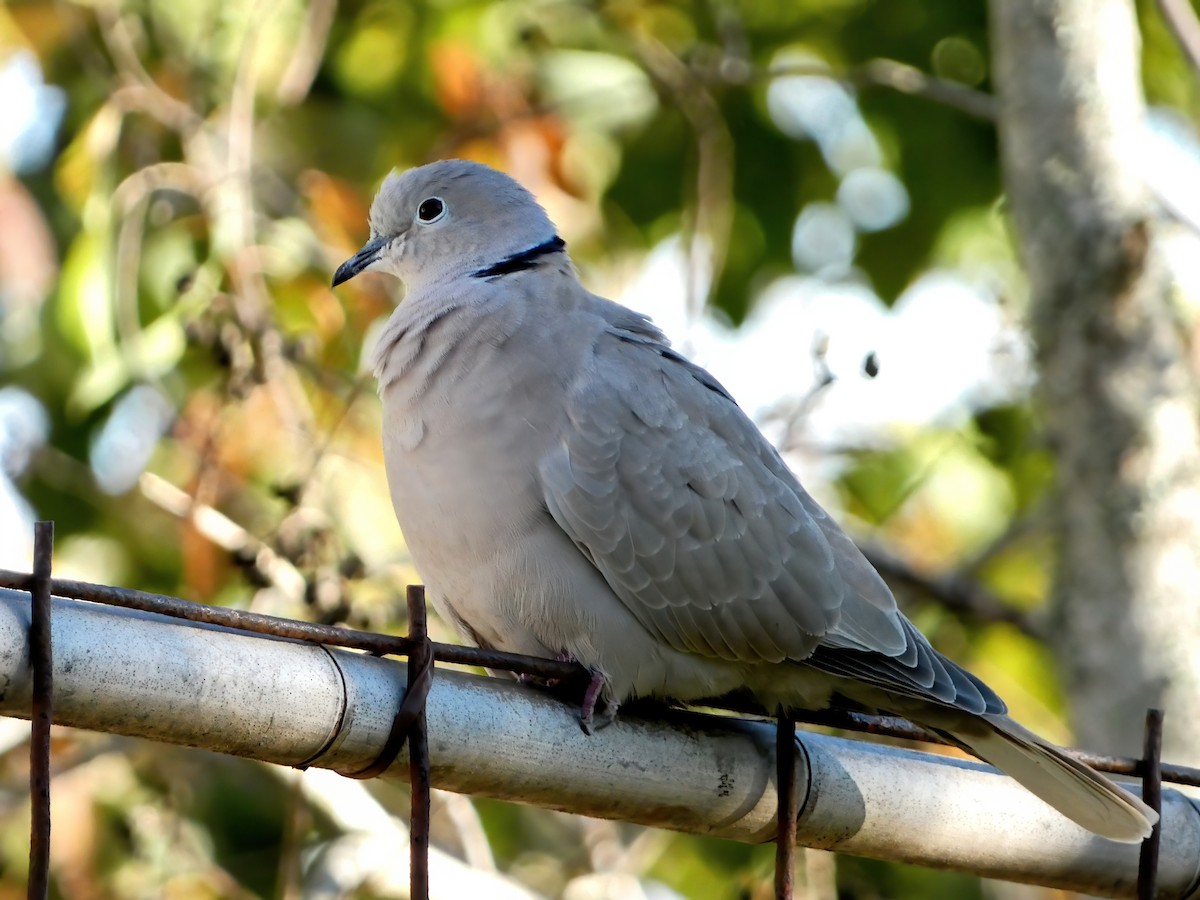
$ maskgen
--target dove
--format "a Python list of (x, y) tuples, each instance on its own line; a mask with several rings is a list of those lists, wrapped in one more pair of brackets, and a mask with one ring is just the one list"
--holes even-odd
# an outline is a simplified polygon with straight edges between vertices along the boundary
[(1116, 841), (1136, 842), (1148, 836), (1158, 815), (1134, 796), (1017, 723), (992, 688), (935, 650), (899, 609), (888, 587), (845, 532), (813, 500), (758, 428), (712, 375), (680, 354), (648, 318), (584, 289), (554, 224), (529, 192), (512, 178), (477, 162), (445, 160), (387, 176), (369, 210), (370, 238), (332, 277), (335, 287), (364, 271), (385, 272), (403, 281), (405, 294), (382, 329), (372, 355), (383, 411), (383, 446), (389, 490), (401, 531), (437, 613), (477, 647), (576, 661), (592, 673), (579, 718), (588, 733), (612, 720), (621, 702), (637, 696), (687, 701), (749, 690), (766, 709), (820, 709), (836, 705), (906, 716), (999, 768), (1085, 829)]

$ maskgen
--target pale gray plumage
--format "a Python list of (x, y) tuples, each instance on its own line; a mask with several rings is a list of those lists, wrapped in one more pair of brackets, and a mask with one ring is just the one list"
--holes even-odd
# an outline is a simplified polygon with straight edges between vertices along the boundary
[(439, 613), (478, 645), (543, 656), (567, 655), (604, 676), (603, 701), (609, 708), (634, 695), (690, 700), (748, 688), (767, 706), (822, 708), (837, 699), (910, 717), (945, 734), (1001, 768), (1083, 826), (1116, 840), (1139, 841), (1156, 817), (1144, 804), (1019, 726), (989, 687), (935, 651), (902, 614), (882, 580), (846, 535), (807, 494), (779, 456), (717, 381), (674, 351), (647, 318), (584, 290), (547, 215), (519, 184), (484, 165), (450, 159), (387, 178), (371, 210), (371, 240), (334, 275), (335, 285), (368, 268), (399, 276), (408, 290), (382, 332), (374, 357), (384, 411), (384, 449), (393, 504), (409, 548)]

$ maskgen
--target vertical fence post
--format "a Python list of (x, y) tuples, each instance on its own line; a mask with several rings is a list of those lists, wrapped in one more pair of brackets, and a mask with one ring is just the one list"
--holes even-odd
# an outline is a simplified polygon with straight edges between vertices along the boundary
[(29, 632), (29, 658), (32, 671), (32, 703), (30, 757), (30, 780), (31, 814), (29, 873), (27, 887), (29, 900), (45, 900), (49, 890), (50, 812), (50, 733), (52, 718), (53, 661), (51, 619), (51, 575), (54, 538), (54, 523), (50, 521), (35, 522), (33, 569), (30, 587), (31, 617)]
[(777, 801), (777, 825), (775, 871), (775, 900), (792, 900), (794, 893), (794, 861), (797, 832), (798, 805), (795, 772), (795, 720), (782, 709), (778, 710), (776, 725)]
[[(430, 830), (430, 764), (427, 736), (427, 718), (423, 704), (412, 725), (408, 739), (411, 794), (410, 840), (410, 895), (413, 900), (429, 900), (429, 874), (428, 865)], [(408, 678), (410, 686), (417, 684), (424, 669), (432, 664), (432, 650), (428, 637), (424, 586), (408, 585), (406, 593), (409, 622), (409, 637), (416, 643), (408, 658)]]
[[(1143, 762), (1143, 801), (1161, 815), (1161, 752), (1164, 711), (1152, 708), (1147, 710), (1145, 724)], [(1151, 835), (1144, 840), (1140, 849), (1137, 900), (1154, 900), (1157, 892), (1157, 873), (1161, 836), (1162, 818), (1153, 827)]]

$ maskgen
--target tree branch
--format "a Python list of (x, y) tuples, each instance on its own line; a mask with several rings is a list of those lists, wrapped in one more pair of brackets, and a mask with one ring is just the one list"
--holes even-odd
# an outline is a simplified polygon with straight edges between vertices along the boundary
[(929, 575), (919, 572), (909, 564), (880, 547), (872, 545), (859, 545), (862, 551), (869, 561), (893, 588), (898, 586), (933, 599), (946, 608), (980, 622), (991, 623), (1001, 622), (1014, 626), (1023, 633), (1038, 640), (1045, 639), (1044, 629), (1023, 611), (1008, 606), (980, 585), (977, 580), (964, 573), (955, 572), (941, 575)]
[[(1158, 246), (1156, 207), (1141, 176), (1140, 139), (1145, 117), (1136, 18), (1131, 0), (993, 0), (990, 10), (1005, 181), (1016, 237), (1031, 286), (1031, 330), (1037, 350), (1039, 400), (1057, 465), (1052, 534), (1060, 555), (1053, 594), (1055, 623), (1051, 636), (1064, 672), (1076, 730), (1084, 742), (1110, 752), (1140, 753), (1139, 726), (1148, 707), (1194, 709), (1200, 701), (1200, 666), (1196, 665), (1195, 642), (1200, 639), (1200, 609), (1193, 594), (1200, 579), (1200, 526), (1193, 513), (1200, 486), (1200, 434), (1195, 411), (1200, 400), (1173, 304), (1170, 275)], [(1200, 719), (1177, 715), (1166, 738), (1171, 753), (1192, 761), (1200, 757)]]
[(1200, 77), (1200, 20), (1187, 0), (1157, 0), (1158, 9), (1195, 73)]

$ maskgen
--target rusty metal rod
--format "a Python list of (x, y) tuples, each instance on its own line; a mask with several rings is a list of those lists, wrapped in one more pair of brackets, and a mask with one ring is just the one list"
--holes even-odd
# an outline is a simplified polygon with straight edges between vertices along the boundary
[[(845, 731), (870, 734), (918, 742), (951, 746), (945, 739), (933, 732), (900, 717), (868, 714), (847, 710), (832, 708), (824, 710), (794, 710), (793, 714), (797, 722)], [(1140, 778), (1145, 770), (1145, 760), (1101, 754), (1074, 748), (1063, 748), (1068, 755), (1098, 771)], [(762, 707), (745, 697), (728, 697), (699, 702), (695, 705), (761, 716), (768, 715)], [(1161, 781), (1191, 786), (1200, 787), (1200, 768), (1161, 762)]]
[(781, 708), (776, 720), (776, 759), (778, 803), (775, 866), (775, 900), (792, 900), (794, 893), (794, 863), (799, 807), (796, 779), (795, 760), (795, 720)]
[[(1143, 759), (1145, 763), (1142, 792), (1144, 802), (1157, 812), (1161, 813), (1162, 801), (1161, 756), (1164, 711), (1151, 707), (1146, 713)], [(1153, 900), (1157, 895), (1157, 874), (1162, 831), (1161, 817), (1154, 825), (1150, 836), (1143, 841), (1140, 850), (1137, 892), (1138, 900)]]
[(32, 672), (30, 775), (31, 820), (29, 869), (27, 892), (29, 900), (45, 900), (49, 892), (49, 863), (51, 826), (50, 803), (50, 734), (53, 717), (53, 659), (51, 613), (51, 575), (54, 539), (54, 522), (38, 520), (34, 527), (34, 547), (29, 636), (29, 661)]
[[(376, 655), (408, 655), (414, 648), (410, 637), (390, 635), (306, 622), (222, 607), (216, 607), (149, 592), (63, 579), (53, 579), (52, 592), (57, 596), (155, 613), (250, 632), (363, 650)], [(432, 643), (433, 654), (436, 661), (511, 671), (563, 681), (586, 678), (589, 674), (576, 664), (497, 651), (437, 643)], [(0, 588), (30, 591), (31, 575), (0, 569)]]
[[(421, 710), (414, 722), (409, 735), (409, 768), (411, 791), (410, 836), (410, 897), (414, 900), (428, 900), (430, 892), (429, 864), (431, 786), (430, 761), (427, 734), (427, 719), (423, 703)], [(423, 668), (431, 664), (426, 618), (425, 594), (423, 586), (409, 585), (406, 592), (409, 623), (409, 636), (415, 645), (408, 662), (409, 686), (417, 681)]]
[[(413, 650), (410, 638), (317, 624), (201, 604), (172, 597), (124, 588), (53, 578), (51, 591), (57, 596), (146, 611), (251, 632), (364, 650), (379, 655), (408, 655)], [(576, 664), (491, 650), (431, 642), (433, 657), (436, 661), (526, 674), (562, 682), (586, 683), (589, 674)], [(795, 710), (796, 721), (837, 729), (944, 745), (946, 740), (902, 718), (831, 709), (819, 711)], [(1068, 754), (1098, 771), (1140, 778), (1146, 765), (1140, 759), (1099, 754), (1065, 747)], [(1162, 762), (1160, 771), (1164, 782), (1200, 787), (1200, 768)], [(718, 698), (695, 704), (744, 713), (770, 715), (762, 708), (738, 699)], [(29, 592), (32, 575), (0, 569), (0, 587)]]

